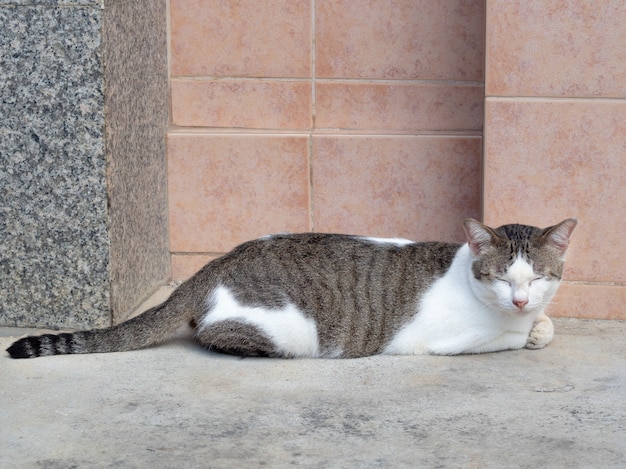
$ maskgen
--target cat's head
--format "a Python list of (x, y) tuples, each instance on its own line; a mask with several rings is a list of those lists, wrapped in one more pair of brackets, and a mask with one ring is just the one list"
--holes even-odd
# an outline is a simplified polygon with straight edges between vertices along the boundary
[(515, 314), (531, 313), (545, 308), (555, 294), (561, 279), (565, 257), (571, 234), (577, 223), (575, 219), (569, 218), (556, 225), (543, 229), (531, 226), (516, 224), (505, 225), (494, 229), (472, 219), (465, 219), (464, 226), (470, 251), (473, 257), (471, 272), (471, 284), (476, 296), (488, 305)]

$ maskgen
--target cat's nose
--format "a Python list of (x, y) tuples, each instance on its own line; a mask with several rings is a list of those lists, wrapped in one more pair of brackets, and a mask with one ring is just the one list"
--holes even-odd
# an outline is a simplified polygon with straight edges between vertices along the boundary
[(526, 299), (514, 299), (513, 302), (516, 307), (520, 309), (520, 310), (524, 308), (527, 303), (528, 305), (528, 300)]

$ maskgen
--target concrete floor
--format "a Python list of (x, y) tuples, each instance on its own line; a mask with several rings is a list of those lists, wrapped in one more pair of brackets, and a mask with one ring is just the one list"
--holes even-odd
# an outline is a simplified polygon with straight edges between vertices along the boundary
[[(405, 357), (381, 356), (350, 360), (302, 360), (242, 359), (210, 353), (182, 337), (148, 350), (109, 354), (63, 356), (23, 360), (0, 357), (0, 468), (214, 468), (255, 467), (388, 468), (411, 467), (497, 468), (501, 467), (626, 468), (626, 322), (556, 319), (556, 338), (548, 348), (538, 351), (524, 350), (472, 356), (442, 357), (425, 356)], [(0, 328), (0, 345), (3, 351), (13, 339), (29, 331)]]

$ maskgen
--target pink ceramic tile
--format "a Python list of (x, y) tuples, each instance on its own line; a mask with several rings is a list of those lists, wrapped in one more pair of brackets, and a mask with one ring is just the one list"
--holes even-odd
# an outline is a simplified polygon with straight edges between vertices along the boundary
[(427, 0), (372, 1), (368, 0), (317, 0), (316, 5), (316, 73), (318, 77), (405, 79), (483, 80), (484, 24), (484, 0), (467, 1), (457, 0), (442, 2)]
[(171, 256), (172, 268), (172, 280), (179, 281), (183, 281), (191, 277), (210, 261), (218, 257), (217, 255), (187, 254), (175, 254)]
[(478, 85), (406, 84), (371, 84), (348, 82), (316, 82), (316, 128), (374, 130), (418, 131), (423, 130), (482, 130), (483, 104), (483, 87)]
[(562, 282), (558, 292), (548, 310), (549, 315), (555, 317), (568, 317), (621, 320), (626, 320), (626, 310), (624, 306), (626, 302), (626, 285), (605, 285)]
[(174, 125), (183, 126), (258, 128), (283, 129), (309, 129), (311, 125), (311, 84), (306, 82), (247, 80), (220, 80), (202, 81), (173, 79), (171, 83), (172, 117)]
[(387, 237), (402, 237), (418, 240), (464, 240), (462, 222), (465, 217), (478, 217), (480, 208), (480, 181), (481, 139), (477, 137), (441, 137), (423, 136), (369, 137), (365, 136), (341, 137), (322, 136), (314, 138), (312, 165), (314, 224), (315, 231), (338, 232)]
[(221, 135), (170, 135), (168, 141), (168, 168), (170, 240), (170, 250), (175, 253), (218, 253), (227, 251), (243, 241), (271, 233), (285, 231), (305, 231), (309, 229), (308, 152), (308, 138), (303, 136)]
[(489, 98), (486, 106), (484, 206), (485, 220), (493, 224), (520, 222), (542, 226), (550, 225), (568, 217), (578, 217), (579, 224), (574, 233), (568, 257), (567, 279), (576, 280), (626, 282), (626, 238), (621, 227), (626, 207), (626, 102), (606, 100), (514, 100)]
[(626, 10), (623, 0), (524, 1), (488, 0), (487, 5), (487, 94), (491, 96), (562, 96), (583, 97), (587, 96), (626, 97)]
[(170, 0), (171, 40), (171, 68), (174, 75), (279, 77), (311, 77), (311, 0), (233, 0), (229, 1), (213, 0)]

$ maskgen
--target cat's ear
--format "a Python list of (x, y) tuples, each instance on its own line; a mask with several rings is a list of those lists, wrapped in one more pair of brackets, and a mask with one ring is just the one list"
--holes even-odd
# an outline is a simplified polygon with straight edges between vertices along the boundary
[(571, 234), (577, 224), (577, 220), (573, 218), (569, 218), (556, 225), (546, 228), (542, 236), (546, 243), (546, 244), (551, 246), (557, 250), (561, 256), (564, 256), (568, 247)]
[(475, 255), (479, 255), (487, 247), (492, 246), (497, 237), (491, 228), (471, 218), (464, 219), (464, 228), (467, 238), (470, 251)]

